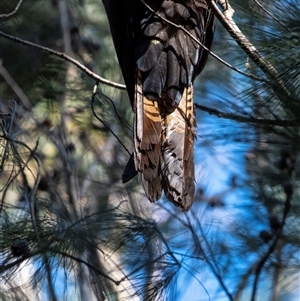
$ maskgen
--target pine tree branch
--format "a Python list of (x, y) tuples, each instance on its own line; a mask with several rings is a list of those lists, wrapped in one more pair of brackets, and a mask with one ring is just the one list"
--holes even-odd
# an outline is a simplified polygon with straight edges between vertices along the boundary
[(234, 301), (233, 297), (226, 285), (224, 279), (219, 271), (215, 263), (217, 263), (213, 252), (207, 240), (206, 236), (203, 232), (202, 225), (201, 225), (199, 220), (194, 211), (191, 212), (193, 218), (197, 224), (197, 228), (200, 229), (201, 233), (202, 234), (201, 239), (203, 239), (207, 247), (207, 250), (204, 250), (199, 239), (199, 235), (196, 233), (195, 228), (192, 224), (190, 220), (191, 219), (188, 219), (189, 227), (190, 230), (193, 238), (193, 240), (196, 250), (200, 251), (200, 255), (201, 254), (204, 256), (205, 260), (222, 288), (224, 292), (230, 301)]
[(98, 82), (118, 89), (125, 90), (126, 90), (126, 86), (125, 85), (114, 82), (101, 77), (92, 71), (76, 60), (69, 56), (64, 53), (59, 52), (47, 47), (42, 46), (16, 37), (12, 36), (1, 31), (0, 32), (0, 36), (26, 46), (32, 47), (53, 55), (61, 58), (64, 60), (69, 62), (73, 64), (82, 71), (84, 72), (90, 77)]
[(282, 235), (286, 220), (291, 207), (291, 203), (294, 191), (293, 182), (296, 164), (295, 159), (290, 158), (289, 165), (287, 169), (288, 175), (285, 183), (282, 185), (286, 196), (281, 221), (278, 228), (276, 230), (275, 236), (267, 251), (264, 256), (262, 256), (256, 267), (255, 274), (251, 298), (251, 301), (255, 301), (256, 293), (258, 285), (261, 272), (265, 264), (271, 255), (275, 250)]
[(114, 284), (118, 286), (121, 283), (122, 279), (121, 281), (117, 281), (107, 274), (106, 274), (84, 260), (80, 258), (67, 253), (62, 251), (50, 248), (49, 250), (55, 253), (59, 254), (63, 256), (71, 259), (77, 262), (83, 263), (85, 265), (99, 274), (105, 278), (109, 280), (114, 283)]
[[(282, 103), (286, 103), (290, 104), (289, 100), (291, 100), (292, 96), (290, 92), (286, 87), (284, 83), (280, 78), (280, 75), (275, 68), (269, 61), (265, 60), (263, 56), (259, 53), (258, 49), (254, 46), (242, 32), (236, 24), (232, 17), (234, 13), (234, 11), (230, 5), (228, 0), (221, 0), (217, 1), (211, 0), (207, 0), (207, 2), (220, 22), (230, 35), (253, 62), (259, 67), (269, 80), (269, 83), (278, 98)], [(219, 2), (223, 8), (223, 14), (217, 5), (216, 2)]]
[[(40, 182), (41, 174), (41, 164), (40, 160), (36, 154), (36, 151), (38, 147), (38, 141), (37, 141), (34, 149), (30, 148), (27, 144), (22, 141), (15, 140), (11, 138), (9, 134), (5, 133), (0, 135), (0, 138), (4, 138), (5, 140), (10, 142), (16, 158), (21, 166), (21, 158), (17, 149), (15, 145), (20, 145), (27, 149), (30, 153), (30, 154), (26, 161), (22, 162), (24, 167), (21, 167), (19, 172), (13, 177), (11, 181), (17, 178), (18, 174), (24, 172), (25, 166), (32, 173), (29, 166), (28, 166), (31, 159), (35, 159), (37, 166), (37, 173), (35, 179), (34, 184), (30, 192), (29, 198), (30, 202), (30, 210), (31, 220), (36, 237), (39, 245), (40, 243), (40, 239), (37, 224), (36, 213), (37, 215), (36, 208), (36, 193), (38, 186)], [(1, 203), (0, 208), (2, 210), (3, 203)]]
[(284, 27), (286, 26), (281, 22), (280, 21), (279, 19), (274, 16), (274, 14), (273, 14), (268, 10), (257, 0), (251, 0), (253, 1), (267, 14), (278, 23)]
[(231, 113), (223, 112), (220, 111), (216, 109), (201, 105), (197, 103), (195, 103), (195, 107), (200, 110), (208, 113), (211, 115), (217, 116), (218, 118), (222, 118), (231, 120), (243, 123), (247, 123), (261, 125), (272, 126), (291, 127), (295, 127), (300, 126), (300, 120), (290, 120), (286, 119), (286, 120), (264, 119), (259, 119), (252, 117), (247, 117)]
[(241, 280), (238, 284), (236, 291), (235, 291), (233, 300), (236, 301), (242, 300), (241, 297), (249, 281), (250, 276), (251, 277), (257, 266), (257, 262), (254, 262), (243, 275), (242, 277), (241, 275)]

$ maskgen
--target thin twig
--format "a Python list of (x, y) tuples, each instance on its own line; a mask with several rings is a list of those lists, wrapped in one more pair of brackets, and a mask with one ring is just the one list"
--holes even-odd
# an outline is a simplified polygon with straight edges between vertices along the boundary
[(277, 18), (268, 10), (257, 0), (253, 0), (263, 11), (278, 23), (284, 27), (286, 28), (286, 26)]
[(96, 93), (102, 96), (100, 97), (104, 97), (104, 98), (109, 101), (113, 108), (114, 112), (118, 119), (120, 123), (121, 124), (125, 126), (132, 132), (132, 128), (131, 124), (122, 119), (117, 110), (116, 106), (114, 102), (111, 98), (106, 95), (102, 93)]
[(198, 109), (220, 118), (228, 119), (243, 123), (247, 123), (261, 125), (272, 126), (291, 127), (295, 127), (300, 126), (300, 120), (286, 120), (264, 119), (259, 119), (252, 117), (247, 117), (226, 112), (222, 112), (216, 109), (201, 105), (197, 103), (195, 103), (195, 107)]
[(95, 271), (105, 278), (111, 281), (116, 285), (118, 286), (119, 285), (121, 281), (117, 281), (107, 274), (106, 274), (93, 266), (86, 261), (81, 259), (82, 258), (77, 257), (62, 251), (54, 249), (55, 248), (48, 248), (50, 249), (48, 250), (53, 252), (69, 258), (78, 262), (82, 263), (91, 269)]
[(38, 147), (38, 140), (35, 147), (31, 152), (30, 156), (36, 161), (37, 165), (37, 172), (35, 181), (32, 189), (30, 193), (30, 209), (31, 219), (38, 244), (41, 242), (38, 230), (37, 225), (36, 217), (38, 216), (38, 212), (36, 212), (37, 205), (36, 202), (37, 201), (36, 197), (36, 193), (40, 182), (41, 176), (41, 164), (40, 160), (36, 154), (35, 153)]
[[(208, 250), (209, 254), (207, 254), (206, 250), (204, 250), (199, 239), (199, 235), (196, 233), (195, 229), (191, 223), (191, 219), (187, 219), (189, 224), (189, 229), (191, 232), (195, 246), (196, 250), (198, 251), (203, 255), (205, 260), (215, 276), (219, 283), (222, 288), (230, 301), (233, 301), (233, 297), (225, 284), (224, 280), (214, 264), (215, 260), (214, 259), (214, 255), (205, 235), (202, 233), (202, 239), (204, 240)], [(193, 211), (191, 213), (193, 217), (197, 223), (200, 230), (202, 232), (202, 227), (200, 223), (198, 218)], [(211, 261), (210, 256), (213, 258)]]
[(99, 117), (95, 111), (94, 105), (96, 93), (97, 93), (98, 84), (97, 83), (94, 87), (92, 96), (91, 101), (91, 106), (94, 117), (103, 124), (116, 139), (128, 154), (131, 155), (130, 151), (127, 148), (120, 139), (114, 132), (110, 127), (103, 119)]
[(7, 14), (2, 14), (0, 15), (0, 19), (7, 18), (11, 17), (12, 16), (17, 13), (20, 6), (23, 1), (24, 0), (20, 0), (16, 6), (13, 11)]
[(64, 53), (59, 52), (47, 47), (42, 46), (16, 37), (12, 36), (1, 31), (0, 32), (0, 36), (13, 41), (21, 44), (27, 46), (35, 48), (61, 58), (73, 64), (78, 68), (87, 74), (88, 76), (101, 83), (118, 89), (125, 90), (126, 90), (126, 86), (125, 85), (110, 81), (101, 77), (92, 71), (76, 60), (69, 56)]
[(33, 250), (27, 253), (10, 263), (6, 264), (6, 262), (0, 264), (0, 275), (6, 271), (16, 266), (20, 266), (22, 262), (35, 256), (44, 253), (49, 247), (56, 239), (56, 237), (51, 237), (53, 238), (49, 238), (47, 242), (41, 246), (41, 245)]
[(1, 58), (0, 60), (0, 73), (6, 82), (18, 97), (24, 106), (28, 111), (31, 111), (32, 107), (32, 105), (30, 101), (24, 92), (20, 87), (15, 81), (4, 66), (3, 65)]
[(263, 257), (262, 257), (258, 263), (255, 271), (255, 275), (252, 292), (251, 301), (255, 301), (256, 293), (260, 274), (266, 262), (275, 250), (279, 240), (281, 238), (283, 230), (286, 220), (287, 217), (291, 207), (291, 203), (293, 195), (293, 190), (292, 181), (294, 177), (295, 168), (296, 162), (292, 160), (292, 164), (289, 169), (288, 172), (288, 176), (286, 181), (283, 185), (284, 190), (286, 195), (285, 203), (284, 204), (284, 208), (279, 228), (276, 230), (275, 237), (273, 241), (270, 245), (267, 251)]
[(255, 269), (257, 266), (257, 261), (253, 263), (243, 275), (241, 278), (241, 281), (239, 282), (233, 298), (235, 301), (242, 300), (241, 297), (249, 281), (249, 279), (252, 275), (255, 270)]

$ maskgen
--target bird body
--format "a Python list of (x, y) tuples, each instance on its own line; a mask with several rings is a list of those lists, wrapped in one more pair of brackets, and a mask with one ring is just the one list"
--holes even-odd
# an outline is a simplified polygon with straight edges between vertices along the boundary
[[(193, 81), (203, 68), (209, 55), (198, 42), (210, 49), (214, 30), (214, 17), (205, 0), (103, 0), (109, 20), (117, 54), (134, 111), (134, 166), (139, 175), (146, 194), (151, 202), (159, 200), (163, 189), (167, 198), (177, 206), (184, 210), (188, 210), (192, 204), (195, 190), (194, 161), (195, 119), (193, 100)], [(125, 181), (129, 180), (125, 170)]]

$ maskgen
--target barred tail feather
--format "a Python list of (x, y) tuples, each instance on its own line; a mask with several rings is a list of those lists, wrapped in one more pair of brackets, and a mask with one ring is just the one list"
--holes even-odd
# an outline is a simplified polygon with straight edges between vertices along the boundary
[(171, 114), (167, 115), (163, 122), (163, 131), (162, 160), (162, 166), (163, 188), (167, 198), (177, 206), (186, 211), (190, 208), (193, 202), (195, 188), (194, 161), (194, 148), (195, 126), (195, 121), (193, 103), (193, 93), (192, 86), (185, 89), (178, 107)]
[(134, 151), (135, 167), (138, 172), (147, 196), (151, 202), (153, 202), (159, 199), (162, 191), (160, 167), (162, 120), (160, 113), (159, 105), (157, 100), (151, 100), (144, 96), (142, 92), (142, 84), (140, 72), (137, 72), (134, 112), (135, 117), (134, 128)]

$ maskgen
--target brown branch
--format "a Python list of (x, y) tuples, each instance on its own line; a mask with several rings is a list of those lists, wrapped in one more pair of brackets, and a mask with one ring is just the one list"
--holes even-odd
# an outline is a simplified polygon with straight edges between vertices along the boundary
[(76, 60), (72, 58), (64, 53), (59, 52), (47, 47), (42, 46), (16, 37), (12, 36), (1, 31), (0, 32), (0, 36), (13, 41), (21, 44), (27, 46), (35, 48), (61, 58), (73, 64), (78, 68), (84, 72), (90, 77), (98, 82), (118, 89), (125, 90), (126, 90), (126, 86), (121, 84), (110, 81), (101, 77), (92, 71)]
[(232, 18), (234, 11), (229, 4), (228, 0), (223, 0), (219, 1), (224, 9), (223, 14), (220, 10), (214, 0), (207, 0), (207, 2), (213, 11), (215, 15), (230, 35), (247, 55), (262, 71), (268, 79), (276, 95), (282, 102), (286, 102), (286, 99), (291, 99), (291, 93), (287, 89), (284, 83), (280, 78), (279, 74), (273, 65), (266, 60), (262, 56), (257, 49), (247, 38), (241, 31)]
[(272, 126), (293, 127), (300, 126), (300, 120), (286, 120), (264, 119), (259, 119), (252, 117), (247, 117), (239, 115), (234, 114), (232, 113), (222, 112), (216, 109), (201, 105), (197, 103), (195, 103), (195, 107), (198, 109), (208, 113), (211, 115), (218, 116), (216, 117), (221, 118), (233, 120), (238, 122), (254, 124)]
[(24, 92), (20, 87), (15, 81), (4, 66), (3, 67), (2, 61), (0, 58), (0, 73), (6, 82), (18, 97), (26, 109), (29, 111), (32, 109), (32, 105), (30, 101)]
[(13, 11), (7, 14), (0, 14), (0, 19), (7, 18), (11, 17), (12, 16), (17, 13), (20, 6), (23, 1), (24, 0), (20, 0)]

